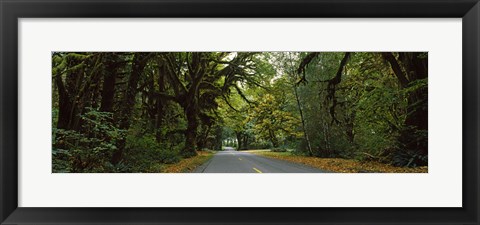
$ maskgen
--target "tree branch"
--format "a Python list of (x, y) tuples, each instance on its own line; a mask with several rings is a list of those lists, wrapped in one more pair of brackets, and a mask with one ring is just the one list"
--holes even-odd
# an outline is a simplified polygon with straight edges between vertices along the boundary
[(302, 75), (301, 76), (300, 80), (297, 83), (297, 85), (308, 82), (306, 79), (305, 73), (306, 67), (310, 64), (313, 59), (319, 55), (319, 53), (318, 52), (314, 52), (310, 53), (304, 58), (300, 64), (298, 70), (297, 68), (297, 73)]
[(342, 60), (341, 61), (335, 77), (328, 81), (327, 90), (327, 100), (332, 100), (332, 104), (329, 110), (332, 118), (332, 123), (335, 122), (338, 124), (339, 122), (335, 115), (335, 108), (337, 104), (337, 99), (335, 98), (336, 86), (337, 85), (341, 82), (341, 78), (345, 67), (349, 59), (351, 54), (350, 52), (346, 52)]
[(407, 78), (400, 65), (394, 56), (391, 52), (383, 52), (382, 55), (385, 60), (388, 61), (394, 73), (398, 79), (402, 88), (408, 87), (407, 86), (409, 82)]

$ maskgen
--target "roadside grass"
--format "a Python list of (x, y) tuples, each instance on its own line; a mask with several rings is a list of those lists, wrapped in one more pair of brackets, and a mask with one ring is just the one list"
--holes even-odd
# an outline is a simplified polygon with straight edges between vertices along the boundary
[(294, 162), (329, 171), (343, 173), (428, 173), (428, 167), (421, 167), (411, 168), (401, 167), (397, 167), (390, 165), (377, 162), (368, 161), (364, 162), (352, 159), (330, 158), (323, 158), (304, 156), (295, 155), (290, 152), (274, 152), (267, 150), (247, 150), (247, 152), (267, 157), (272, 158)]
[(213, 151), (197, 151), (198, 155), (190, 158), (184, 159), (183, 159), (177, 163), (173, 164), (168, 164), (163, 167), (161, 171), (163, 173), (185, 173), (192, 172), (196, 168), (201, 165), (203, 164), (213, 157), (214, 153)]

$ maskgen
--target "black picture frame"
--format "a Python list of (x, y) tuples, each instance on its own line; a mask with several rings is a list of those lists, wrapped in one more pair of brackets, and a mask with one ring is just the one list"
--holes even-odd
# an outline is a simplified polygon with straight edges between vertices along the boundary
[[(71, 0), (0, 0), (1, 26), (0, 77), (0, 224), (245, 224), (465, 224), (479, 224), (479, 164), (480, 160), (478, 152), (479, 125), (478, 114), (479, 103), (480, 7), (479, 0), (276, 0), (121, 0), (117, 1)], [(83, 17), (97, 18), (144, 17), (214, 17), (218, 18), (231, 17), (317, 17), (420, 18), (463, 18), (463, 133), (463, 207), (459, 208), (30, 208), (18, 207), (18, 158), (17, 154), (18, 142), (18, 22), (18, 18), (63, 18)]]

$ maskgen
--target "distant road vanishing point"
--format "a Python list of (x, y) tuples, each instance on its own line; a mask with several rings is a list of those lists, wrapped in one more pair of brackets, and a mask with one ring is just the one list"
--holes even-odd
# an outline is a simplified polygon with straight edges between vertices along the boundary
[(219, 152), (214, 155), (213, 158), (197, 168), (193, 173), (329, 173), (326, 171), (310, 167), (300, 164), (281, 160), (268, 158), (245, 152), (237, 151), (234, 148), (228, 147), (223, 151)]

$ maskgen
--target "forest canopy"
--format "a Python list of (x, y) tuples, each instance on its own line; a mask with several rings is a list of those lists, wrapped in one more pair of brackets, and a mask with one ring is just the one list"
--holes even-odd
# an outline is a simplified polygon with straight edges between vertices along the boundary
[(352, 159), (360, 162), (373, 161), (398, 167), (419, 167), (428, 165), (428, 53), (424, 52), (52, 52), (52, 138), (53, 172), (163, 172), (166, 165), (178, 164), (206, 151), (220, 151), (225, 147), (233, 147), (238, 150), (269, 149), (274, 152), (284, 152), (307, 157)]

